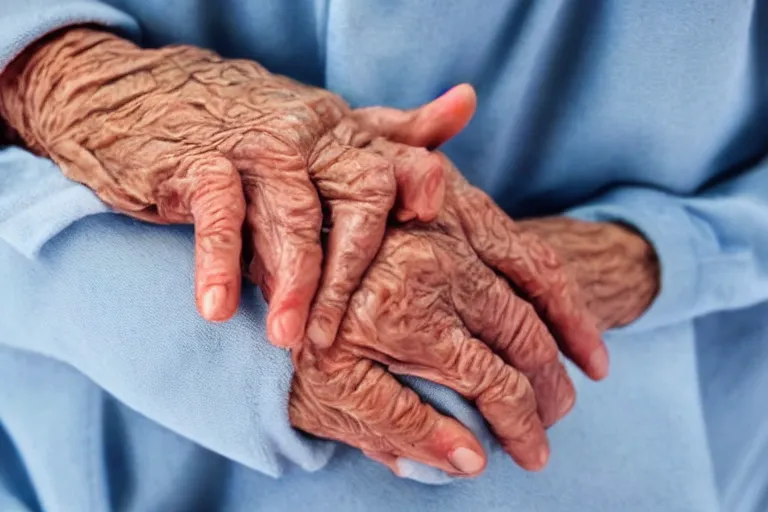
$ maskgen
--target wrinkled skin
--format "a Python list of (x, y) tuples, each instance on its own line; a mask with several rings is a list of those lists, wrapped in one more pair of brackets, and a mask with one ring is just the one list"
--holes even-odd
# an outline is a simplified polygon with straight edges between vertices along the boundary
[[(31, 150), (57, 161), (65, 175), (90, 187), (107, 204), (136, 218), (157, 223), (194, 223), (196, 238), (196, 297), (199, 310), (208, 320), (225, 320), (235, 313), (239, 301), (242, 245), (241, 230), (245, 234), (248, 276), (261, 287), (270, 304), (267, 336), (279, 346), (294, 346), (303, 340), (305, 332), (321, 346), (332, 343), (350, 296), (378, 250), (390, 212), (395, 207), (399, 221), (434, 219), (442, 201), (444, 188), (441, 165), (407, 167), (363, 148), (375, 135), (364, 126), (398, 128), (396, 124), (425, 115), (441, 125), (422, 144), (436, 145), (460, 130), (473, 106), (474, 92), (463, 114), (439, 102), (409, 116), (387, 109), (370, 109), (352, 113), (340, 97), (270, 73), (253, 61), (226, 60), (209, 51), (187, 45), (147, 51), (111, 34), (75, 27), (34, 46), (5, 70), (0, 78), (0, 113)], [(330, 232), (324, 258), (320, 237), (324, 219)]]
[[(549, 451), (544, 428), (566, 414), (575, 401), (574, 387), (558, 359), (558, 341), (563, 350), (593, 378), (603, 378), (607, 371), (607, 354), (592, 316), (581, 300), (575, 282), (565, 271), (554, 251), (532, 234), (521, 231), (483, 192), (470, 186), (448, 162), (446, 203), (433, 223), (414, 222), (389, 229), (380, 252), (353, 298), (335, 344), (327, 352), (308, 347), (294, 353), (296, 371), (290, 403), (291, 423), (314, 435), (340, 440), (361, 448), (365, 453), (396, 471), (398, 457), (408, 457), (454, 474), (475, 475), (483, 469), (484, 452), (466, 428), (421, 402), (416, 394), (400, 385), (390, 373), (418, 375), (456, 390), (476, 404), (506, 451), (524, 468), (538, 470), (547, 462)], [(451, 453), (459, 446), (478, 454), (463, 465), (452, 460)], [(395, 150), (400, 158), (428, 158), (428, 152)], [(370, 147), (388, 156), (392, 148), (374, 143)], [(517, 295), (508, 282), (512, 283), (531, 303)]]
[[(57, 161), (69, 176), (95, 189), (105, 201), (135, 217), (156, 222), (194, 222), (197, 230), (198, 304), (208, 318), (223, 319), (235, 311), (238, 288), (239, 226), (245, 218), (252, 262), (248, 272), (270, 297), (270, 338), (290, 346), (300, 333), (320, 274), (317, 256), (323, 206), (329, 211), (328, 253), (312, 324), (319, 327), (319, 345), (326, 346), (346, 306), (346, 300), (379, 246), (387, 216), (394, 203), (399, 221), (421, 220), (390, 230), (378, 258), (352, 303), (337, 345), (327, 351), (307, 346), (293, 353), (297, 368), (291, 400), (291, 419), (296, 426), (317, 435), (349, 442), (396, 470), (397, 457), (406, 456), (463, 476), (477, 474), (485, 464), (482, 449), (466, 428), (424, 404), (385, 370), (423, 376), (454, 388), (476, 402), (507, 450), (526, 468), (540, 469), (549, 455), (543, 428), (560, 418), (574, 403), (573, 387), (558, 360), (555, 342), (593, 378), (605, 377), (608, 357), (580, 296), (596, 293), (586, 303), (604, 327), (629, 321), (646, 308), (659, 288), (652, 253), (641, 238), (615, 226), (543, 218), (515, 225), (451, 169), (448, 206), (434, 225), (423, 223), (436, 215), (442, 195), (443, 162), (426, 152), (382, 140), (381, 136), (415, 146), (435, 147), (462, 129), (475, 105), (473, 93), (459, 92), (410, 113), (375, 107), (352, 112), (334, 95), (269, 74), (253, 62), (224, 60), (209, 52), (185, 46), (146, 52), (112, 36), (78, 29), (37, 48), (0, 75), (0, 112), (30, 148)], [(206, 305), (209, 290), (223, 284), (225, 291), (211, 314)], [(621, 283), (635, 283), (621, 288), (621, 308), (611, 304)], [(514, 294), (505, 278), (510, 280), (534, 307)], [(625, 258), (631, 245), (637, 258)]]
[(660, 267), (655, 251), (648, 241), (630, 227), (619, 224), (600, 222), (586, 222), (564, 217), (546, 217), (526, 220), (517, 223), (520, 230), (540, 239), (554, 249), (562, 261), (566, 271), (578, 285), (579, 292), (589, 310), (597, 319), (599, 329), (604, 330), (628, 325), (644, 313), (658, 294), (660, 287)]

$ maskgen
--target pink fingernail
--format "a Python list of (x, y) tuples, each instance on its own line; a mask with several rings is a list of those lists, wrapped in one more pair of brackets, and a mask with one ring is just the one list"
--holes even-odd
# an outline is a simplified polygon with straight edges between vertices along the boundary
[(226, 287), (222, 285), (214, 285), (203, 294), (201, 307), (203, 316), (208, 320), (214, 320), (217, 316), (218, 310), (226, 295)]
[(466, 474), (474, 474), (480, 472), (483, 468), (485, 464), (483, 457), (468, 448), (460, 447), (451, 452), (448, 457), (450, 463), (459, 471)]
[(302, 318), (298, 311), (291, 309), (287, 309), (280, 313), (275, 322), (277, 341), (280, 345), (287, 346), (292, 346), (297, 342), (304, 326), (301, 322)]
[(549, 448), (546, 445), (541, 448), (539, 455), (539, 464), (540, 464), (539, 468), (542, 469), (545, 467), (548, 462), (550, 456), (550, 452)]
[(609, 360), (607, 351), (605, 347), (601, 346), (592, 353), (589, 359), (589, 366), (592, 372), (597, 379), (603, 379), (608, 375), (609, 367)]
[(314, 344), (322, 348), (325, 348), (331, 345), (333, 340), (330, 339), (330, 335), (320, 324), (319, 326), (319, 321), (315, 320), (316, 321), (312, 321), (307, 331), (307, 338)]

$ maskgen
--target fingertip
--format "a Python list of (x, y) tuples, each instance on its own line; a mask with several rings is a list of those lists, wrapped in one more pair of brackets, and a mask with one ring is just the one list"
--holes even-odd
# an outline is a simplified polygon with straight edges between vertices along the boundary
[(538, 472), (543, 470), (547, 465), (549, 461), (550, 457), (550, 449), (548, 444), (544, 444), (539, 450), (538, 453), (538, 457), (536, 461), (536, 465), (532, 469), (532, 471)]
[(474, 477), (482, 473), (487, 465), (487, 456), (482, 446), (471, 432), (465, 426), (454, 419), (445, 418), (437, 424), (439, 425), (427, 442), (432, 451), (447, 471), (464, 476)]
[(477, 96), (476, 91), (472, 85), (468, 83), (462, 83), (450, 89), (443, 97), (448, 97), (455, 103), (455, 107), (460, 109), (464, 112), (469, 112), (473, 114), (477, 105)]
[(200, 295), (198, 302), (198, 310), (201, 315), (206, 321), (215, 322), (223, 322), (232, 318), (236, 312), (237, 308), (237, 301), (230, 297), (230, 291), (228, 287), (220, 284), (216, 284), (204, 289)]
[(476, 110), (477, 100), (474, 88), (468, 84), (461, 84), (452, 88), (438, 98), (416, 110), (416, 118), (412, 124), (412, 130), (416, 135), (409, 138), (410, 144), (434, 149), (440, 146), (461, 132), (471, 120)]
[(321, 349), (325, 349), (330, 348), (335, 338), (335, 328), (332, 333), (327, 326), (323, 327), (320, 322), (315, 318), (310, 320), (306, 335), (308, 340), (315, 346)]
[(454, 449), (448, 454), (448, 461), (456, 470), (465, 475), (470, 476), (475, 476), (480, 474), (485, 468), (487, 464), (487, 460), (485, 456), (469, 448), (461, 446)]
[(542, 471), (548, 464), (550, 457), (550, 447), (545, 436), (543, 442), (539, 443), (539, 446), (535, 448), (530, 448), (526, 450), (525, 456), (521, 456), (521, 452), (518, 447), (512, 447), (508, 446), (505, 451), (512, 456), (512, 457), (519, 466), (527, 471), (536, 472)]
[(419, 215), (414, 211), (404, 207), (396, 211), (396, 218), (399, 222), (404, 223), (410, 221), (419, 217)]
[(455, 86), (435, 101), (438, 104), (445, 110), (449, 119), (453, 119), (457, 121), (463, 121), (461, 129), (467, 124), (476, 111), (477, 103), (477, 96), (474, 87), (467, 83)]
[(271, 307), (267, 322), (268, 332), (268, 338), (271, 343), (282, 348), (294, 348), (301, 344), (304, 333), (304, 328), (305, 320), (299, 311), (294, 308), (285, 308), (273, 310)]
[(587, 367), (587, 373), (590, 378), (596, 381), (604, 380), (608, 376), (610, 363), (609, 362), (609, 357), (607, 349), (603, 342), (599, 347), (594, 350), (589, 357)]

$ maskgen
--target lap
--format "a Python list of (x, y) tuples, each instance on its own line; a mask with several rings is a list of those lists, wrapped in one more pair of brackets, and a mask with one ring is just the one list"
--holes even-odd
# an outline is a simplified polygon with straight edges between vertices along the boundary
[(768, 458), (768, 401), (764, 393), (768, 388), (768, 322), (768, 302), (745, 310), (716, 314), (697, 321), (697, 353), (699, 362), (703, 405), (718, 487), (725, 510), (737, 512), (754, 512), (768, 510), (768, 467), (765, 462)]
[[(492, 454), (487, 474), (475, 480), (430, 487), (396, 478), (352, 449), (343, 448), (325, 469), (312, 473), (278, 462), (282, 456), (306, 468), (321, 466), (324, 458), (289, 431), (285, 409), (291, 374), (286, 354), (269, 347), (263, 336), (264, 303), (252, 289), (246, 295), (239, 316), (232, 322), (214, 327), (198, 319), (192, 296), (192, 230), (179, 227), (153, 227), (106, 213), (81, 219), (44, 245), (32, 259), (0, 242), (0, 279), (6, 284), (0, 292), (0, 317), (13, 319), (0, 343), (70, 363), (89, 376), (88, 384), (101, 394), (103, 388), (153, 420), (148, 420), (124, 407), (124, 429), (142, 432), (130, 446), (131, 464), (122, 477), (134, 481), (135, 490), (162, 480), (159, 469), (176, 460), (183, 474), (197, 474), (210, 463), (217, 468), (205, 477), (221, 482), (219, 490), (223, 510), (251, 510), (248, 504), (263, 503), (268, 510), (389, 510), (393, 508), (435, 510), (509, 509), (557, 511), (716, 510), (700, 403), (692, 329), (688, 324), (643, 335), (615, 334), (609, 342), (612, 355), (612, 377), (597, 385), (573, 372), (580, 399), (571, 416), (550, 431), (553, 453), (551, 465), (541, 474), (529, 475), (515, 467), (492, 443), (476, 411), (448, 390), (417, 380), (410, 381), (421, 394), (439, 408), (469, 424), (484, 439)], [(253, 471), (255, 455), (266, 448), (283, 450), (271, 458), (275, 475), (281, 466), (291, 468), (278, 481)], [(195, 463), (197, 457), (219, 458), (198, 446), (204, 445), (227, 457), (218, 462)], [(164, 442), (151, 443), (153, 430), (163, 431)], [(172, 485), (174, 493), (193, 493), (193, 488)], [(88, 428), (105, 430), (105, 425), (95, 422)], [(37, 403), (46, 403), (46, 396), (36, 396)], [(127, 442), (124, 433), (115, 443)]]

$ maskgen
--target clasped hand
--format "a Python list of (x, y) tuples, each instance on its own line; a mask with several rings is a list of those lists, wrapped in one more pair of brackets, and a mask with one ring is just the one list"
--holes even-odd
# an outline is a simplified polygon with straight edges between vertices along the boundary
[(144, 50), (111, 34), (75, 28), (44, 41), (13, 63), (0, 79), (0, 112), (29, 148), (56, 161), (67, 176), (92, 188), (107, 204), (134, 217), (160, 223), (194, 223), (196, 240), (196, 298), (201, 313), (210, 320), (224, 320), (236, 312), (240, 292), (241, 256), (246, 253), (245, 275), (258, 284), (269, 302), (268, 337), (276, 344), (294, 348), (295, 376), (290, 401), (290, 417), (294, 426), (316, 435), (348, 442), (397, 472), (397, 458), (408, 457), (458, 475), (478, 475), (486, 461), (481, 445), (463, 425), (437, 412), (394, 378), (393, 374), (415, 375), (451, 387), (476, 404), (506, 451), (524, 468), (541, 469), (549, 457), (545, 428), (566, 414), (575, 401), (574, 388), (558, 357), (560, 348), (594, 379), (604, 377), (607, 361), (600, 335), (575, 286), (552, 248), (516, 226), (485, 194), (470, 185), (443, 155), (422, 149), (435, 147), (460, 131), (474, 112), (475, 98), (471, 87), (460, 87), (412, 113), (376, 107), (354, 111), (335, 95), (270, 73), (252, 61), (223, 59), (211, 52), (188, 46)]

